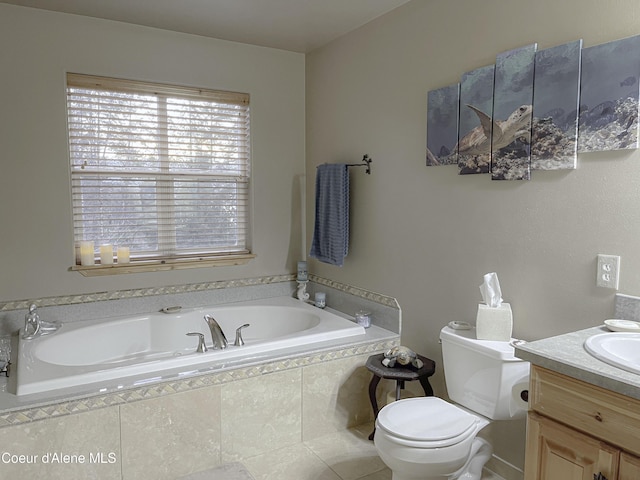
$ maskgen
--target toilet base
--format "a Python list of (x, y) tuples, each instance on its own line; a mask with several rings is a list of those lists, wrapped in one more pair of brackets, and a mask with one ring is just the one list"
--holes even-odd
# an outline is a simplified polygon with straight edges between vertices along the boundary
[(482, 438), (476, 437), (473, 441), (469, 458), (463, 467), (455, 473), (448, 475), (427, 476), (423, 475), (419, 476), (408, 475), (392, 471), (392, 480), (481, 480), (483, 470), (484, 466), (491, 457), (493, 450), (491, 444)]
[(458, 477), (451, 477), (457, 480), (481, 480), (483, 470), (484, 466), (492, 456), (493, 448), (486, 440), (476, 437), (476, 438), (472, 447), (472, 454), (469, 460), (462, 470)]

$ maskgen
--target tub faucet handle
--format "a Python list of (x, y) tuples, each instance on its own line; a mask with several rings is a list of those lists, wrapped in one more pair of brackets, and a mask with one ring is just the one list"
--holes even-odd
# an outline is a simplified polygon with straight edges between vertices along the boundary
[(244, 324), (236, 329), (236, 335), (234, 343), (234, 346), (241, 346), (245, 344), (244, 340), (243, 340), (241, 331), (242, 329), (250, 326), (250, 324)]
[(205, 339), (203, 334), (199, 332), (190, 332), (185, 335), (190, 336), (198, 336), (199, 340), (198, 345), (196, 351), (198, 353), (203, 353), (208, 351), (208, 349), (205, 344)]

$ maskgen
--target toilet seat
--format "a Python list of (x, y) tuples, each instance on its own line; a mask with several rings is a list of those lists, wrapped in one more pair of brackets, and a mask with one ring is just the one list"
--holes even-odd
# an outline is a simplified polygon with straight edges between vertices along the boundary
[(397, 443), (422, 448), (441, 448), (457, 444), (475, 435), (478, 429), (477, 417), (437, 397), (420, 397), (396, 401), (384, 407), (380, 412), (376, 421), (377, 427), (381, 429)]

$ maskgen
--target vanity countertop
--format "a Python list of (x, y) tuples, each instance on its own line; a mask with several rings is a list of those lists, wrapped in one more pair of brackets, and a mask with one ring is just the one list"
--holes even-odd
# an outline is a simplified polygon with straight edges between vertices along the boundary
[(610, 365), (595, 358), (586, 351), (583, 345), (586, 339), (597, 334), (610, 332), (605, 326), (587, 329), (522, 344), (515, 347), (515, 356), (536, 365), (633, 398), (640, 399), (640, 375), (632, 373)]

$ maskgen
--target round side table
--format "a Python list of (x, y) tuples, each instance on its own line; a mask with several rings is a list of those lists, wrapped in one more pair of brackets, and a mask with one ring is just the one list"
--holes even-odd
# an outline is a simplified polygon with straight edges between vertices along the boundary
[[(435, 373), (435, 361), (420, 355), (417, 355), (424, 364), (422, 368), (418, 369), (410, 365), (402, 366), (386, 367), (381, 363), (384, 358), (384, 354), (377, 354), (369, 357), (366, 363), (366, 368), (374, 374), (369, 385), (369, 395), (374, 415), (374, 420), (377, 419), (379, 410), (376, 398), (376, 392), (378, 384), (382, 378), (387, 379), (396, 380), (396, 400), (400, 400), (401, 391), (405, 385), (405, 381), (411, 381), (418, 380), (423, 388), (426, 396), (434, 396), (433, 390), (428, 379)], [(373, 440), (375, 432), (375, 425), (373, 431), (369, 436), (369, 440)]]

